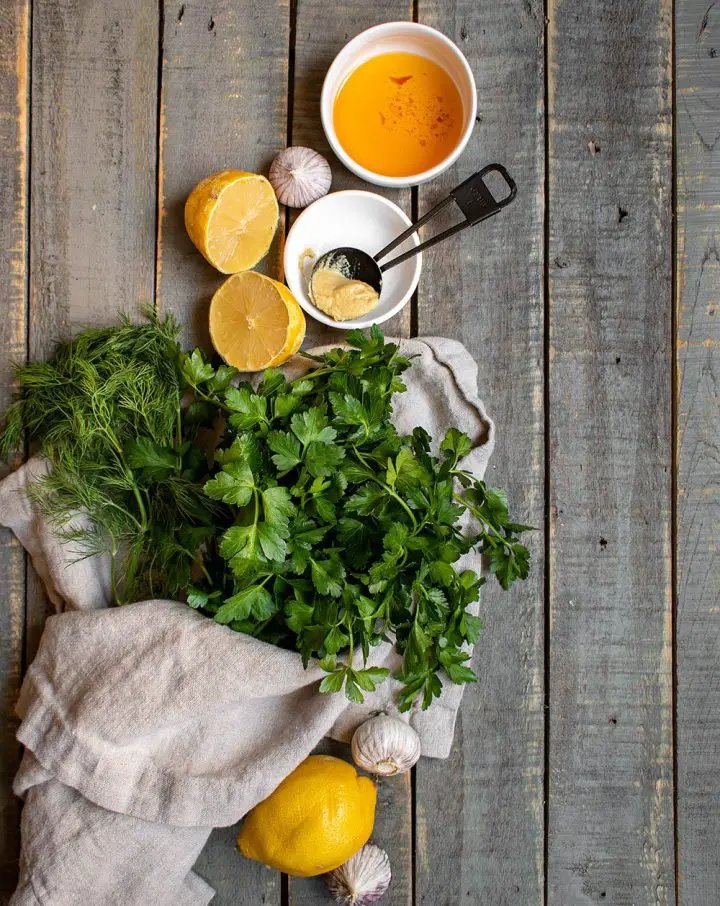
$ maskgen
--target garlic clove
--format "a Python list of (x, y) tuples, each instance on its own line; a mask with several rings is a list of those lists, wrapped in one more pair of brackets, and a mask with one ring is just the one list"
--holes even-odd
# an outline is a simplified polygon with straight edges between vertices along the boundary
[(360, 725), (353, 735), (351, 746), (353, 759), (358, 766), (369, 772), (386, 776), (390, 776), (410, 770), (419, 759), (421, 752), (421, 743), (417, 734), (409, 724), (400, 719), (383, 713), (371, 718)]
[(367, 844), (342, 865), (326, 875), (326, 883), (331, 893), (338, 902), (350, 906), (371, 906), (379, 901), (389, 887), (391, 880), (391, 871), (389, 859), (385, 851), (373, 844)]
[(282, 204), (297, 208), (305, 207), (329, 192), (332, 177), (330, 167), (326, 159), (312, 149), (300, 146), (292, 146), (279, 153), (272, 162), (269, 172), (269, 180), (275, 190), (278, 200)]

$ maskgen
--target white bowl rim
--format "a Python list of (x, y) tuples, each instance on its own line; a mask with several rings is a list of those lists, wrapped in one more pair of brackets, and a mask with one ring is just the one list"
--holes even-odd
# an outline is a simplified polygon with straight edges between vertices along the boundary
[[(356, 328), (364, 329), (373, 325), (383, 323), (401, 311), (412, 297), (418, 286), (422, 265), (422, 252), (414, 257), (414, 273), (409, 288), (400, 300), (389, 311), (378, 317), (373, 317), (371, 312), (360, 318), (347, 321), (335, 321), (299, 294), (296, 298), (298, 305), (311, 317), (327, 326), (343, 330), (348, 330)], [(395, 211), (407, 227), (411, 226), (412, 222), (405, 212), (396, 204), (378, 193), (366, 190), (350, 189), (331, 192), (306, 207), (298, 216), (285, 237), (283, 253), (283, 268), (287, 283), (287, 274), (288, 270), (286, 258), (290, 236), (311, 208), (331, 197), (343, 196), (370, 196), (374, 202), (380, 202)], [(421, 243), (418, 234), (414, 233), (409, 239), (417, 246)]]
[[(465, 149), (474, 129), (477, 112), (477, 89), (473, 73), (468, 60), (455, 42), (439, 30), (423, 24), (405, 20), (394, 20), (370, 27), (349, 40), (338, 52), (329, 67), (323, 81), (320, 104), (321, 120), (326, 137), (333, 151), (339, 159), (349, 170), (372, 184), (393, 188), (416, 186), (431, 180), (447, 170), (459, 157)], [(345, 152), (337, 138), (332, 120), (332, 100), (329, 96), (330, 92), (329, 84), (330, 74), (340, 66), (339, 57), (359, 41), (375, 34), (391, 31), (393, 26), (403, 26), (412, 31), (416, 31), (430, 35), (448, 46), (458, 59), (469, 81), (471, 88), (471, 108), (466, 127), (454, 149), (440, 162), (434, 167), (420, 173), (402, 177), (384, 176), (368, 169), (359, 164)]]

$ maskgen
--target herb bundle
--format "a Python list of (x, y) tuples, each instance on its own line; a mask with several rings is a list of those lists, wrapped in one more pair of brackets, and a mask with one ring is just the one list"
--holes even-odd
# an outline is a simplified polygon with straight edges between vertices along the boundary
[[(490, 488), (461, 467), (471, 440), (453, 427), (441, 441), (437, 457), (431, 453), (431, 438), (421, 426), (402, 438), (391, 423), (392, 395), (403, 391), (402, 374), (412, 363), (376, 329), (348, 333), (349, 349), (336, 349), (316, 358), (316, 369), (291, 382), (278, 370), (268, 369), (256, 389), (246, 382), (233, 387), (234, 369), (211, 367), (199, 351), (180, 353), (174, 323), (151, 319), (149, 324), (86, 332), (72, 343), (62, 345), (52, 362), (23, 366), (17, 371), (23, 393), (10, 411), (0, 451), (7, 454), (23, 434), (38, 440), (55, 469), (32, 489), (35, 500), (63, 536), (83, 545), (86, 553), (109, 550), (116, 566), (118, 598), (133, 600), (146, 594), (175, 596), (184, 588), (189, 606), (238, 631), (299, 652), (305, 664), (316, 658), (325, 671), (322, 692), (341, 692), (357, 703), (389, 675), (387, 670), (366, 665), (370, 647), (392, 640), (403, 657), (401, 708), (408, 709), (418, 697), (425, 709), (441, 691), (441, 674), (458, 684), (475, 681), (466, 648), (477, 640), (481, 621), (468, 611), (485, 579), (454, 564), (473, 547), (483, 552), (503, 589), (528, 574), (529, 554), (519, 537), (528, 527), (511, 521), (504, 492)], [(91, 528), (68, 526), (68, 517), (81, 510), (90, 514)], [(470, 512), (474, 530), (461, 532), (460, 518)]]
[[(15, 370), (21, 393), (9, 410), (0, 443), (0, 457), (7, 460), (24, 438), (37, 444), (54, 467), (48, 476), (30, 486), (28, 493), (59, 536), (74, 546), (80, 557), (107, 552), (111, 555), (113, 596), (117, 603), (157, 595), (175, 597), (190, 582), (192, 573), (201, 566), (204, 547), (214, 535), (222, 509), (203, 494), (202, 485), (209, 473), (205, 456), (194, 442), (198, 430), (182, 400), (192, 384), (191, 358), (179, 355), (177, 327), (171, 317), (161, 322), (154, 318), (138, 326), (125, 320), (120, 326), (85, 330), (73, 341), (61, 343), (51, 361), (25, 364)], [(217, 389), (236, 374), (233, 369), (212, 373)], [(89, 516), (89, 521), (76, 518), (80, 512)]]

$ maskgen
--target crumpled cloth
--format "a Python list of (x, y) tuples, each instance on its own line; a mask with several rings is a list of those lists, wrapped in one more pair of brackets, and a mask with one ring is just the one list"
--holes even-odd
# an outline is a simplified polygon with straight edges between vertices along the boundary
[[(24, 680), (17, 708), (22, 721), (17, 735), (26, 750), (14, 787), (24, 799), (20, 880), (10, 906), (204, 906), (215, 892), (191, 869), (214, 826), (233, 825), (287, 776), (326, 735), (346, 741), (372, 710), (391, 709), (398, 684), (388, 680), (359, 707), (341, 696), (318, 693), (322, 672), (317, 666), (304, 670), (298, 655), (233, 631), (202, 616), (178, 601), (156, 600), (110, 609), (108, 558), (80, 559), (56, 538), (26, 497), (25, 488), (48, 465), (35, 458), (0, 483), (0, 523), (12, 529), (31, 557), (59, 614), (48, 618), (37, 656)], [(495, 431), (477, 395), (477, 366), (461, 343), (445, 339), (401, 340), (401, 353), (418, 357), (405, 375), (408, 391), (395, 397), (394, 422), (402, 434), (421, 424), (438, 441), (453, 424), (472, 436), (474, 448), (463, 464), (482, 478), (492, 449)], [(424, 756), (448, 756), (463, 688), (450, 684), (428, 712), (417, 710), (405, 716), (420, 735)], [(396, 668), (400, 659), (388, 643), (372, 649), (371, 663)], [(308, 360), (298, 358), (285, 369), (295, 376), (308, 369)], [(479, 556), (467, 555), (465, 566), (479, 570)]]

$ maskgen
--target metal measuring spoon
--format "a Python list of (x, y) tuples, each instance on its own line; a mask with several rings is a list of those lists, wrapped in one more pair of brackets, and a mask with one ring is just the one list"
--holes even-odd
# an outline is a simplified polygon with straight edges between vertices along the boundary
[[(419, 220), (398, 236), (374, 256), (357, 248), (349, 247), (336, 248), (320, 256), (313, 267), (308, 286), (309, 294), (313, 299), (313, 276), (320, 270), (336, 270), (349, 280), (362, 281), (374, 289), (380, 296), (384, 272), (451, 236), (496, 214), (516, 197), (517, 186), (504, 167), (498, 164), (491, 164), (474, 174), (452, 191)], [(462, 221), (382, 265), (377, 263), (454, 200), (465, 217)], [(509, 194), (500, 200), (496, 200), (482, 178), (491, 171), (499, 173), (509, 188)]]

